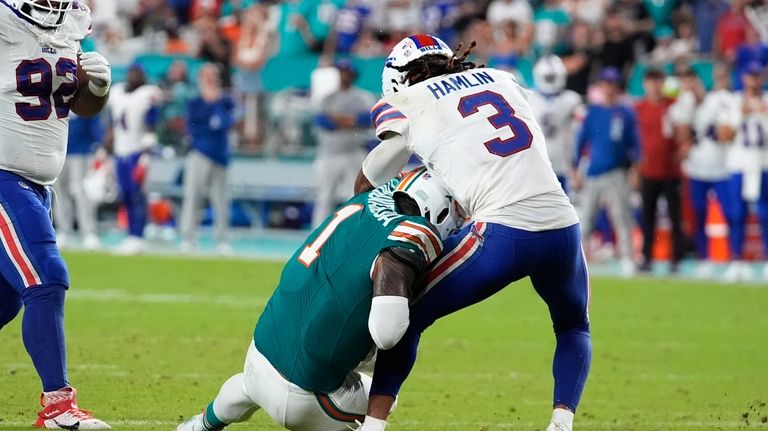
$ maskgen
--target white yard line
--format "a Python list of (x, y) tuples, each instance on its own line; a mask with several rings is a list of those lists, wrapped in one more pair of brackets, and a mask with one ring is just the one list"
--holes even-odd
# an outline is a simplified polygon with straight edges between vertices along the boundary
[(230, 295), (172, 294), (135, 293), (119, 289), (107, 289), (103, 290), (81, 289), (74, 288), (67, 291), (67, 300), (123, 302), (154, 304), (211, 304), (240, 309), (250, 309), (266, 305), (266, 298), (252, 296), (242, 297)]

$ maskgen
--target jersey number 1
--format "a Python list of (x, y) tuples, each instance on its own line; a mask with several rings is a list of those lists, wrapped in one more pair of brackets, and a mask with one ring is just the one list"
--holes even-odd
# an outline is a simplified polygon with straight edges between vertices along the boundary
[(515, 116), (515, 111), (501, 94), (487, 90), (462, 97), (459, 102), (458, 109), (464, 118), (478, 113), (481, 106), (488, 105), (492, 106), (497, 112), (487, 118), (488, 122), (498, 130), (508, 126), (514, 136), (503, 140), (497, 137), (484, 143), (487, 150), (492, 154), (502, 157), (507, 157), (531, 147), (533, 136), (528, 126), (523, 120)]
[(332, 219), (312, 243), (306, 246), (297, 259), (305, 266), (308, 267), (320, 256), (320, 249), (327, 241), (342, 222), (363, 209), (363, 205), (355, 204), (346, 206), (337, 211)]

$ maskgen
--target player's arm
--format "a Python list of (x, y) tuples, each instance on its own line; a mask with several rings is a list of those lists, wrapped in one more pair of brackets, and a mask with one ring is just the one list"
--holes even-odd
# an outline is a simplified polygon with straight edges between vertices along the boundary
[(77, 74), (79, 78), (84, 73), (87, 79), (79, 85), (78, 89), (74, 95), (70, 100), (70, 109), (79, 116), (88, 117), (94, 116), (101, 112), (106, 105), (108, 99), (111, 82), (111, 70), (108, 61), (100, 54), (96, 52), (88, 52), (80, 54)]
[(355, 194), (361, 193), (372, 189), (385, 183), (398, 175), (406, 165), (411, 155), (407, 147), (407, 140), (403, 135), (391, 132), (384, 135), (384, 140), (368, 154), (357, 177), (354, 190)]
[(426, 270), (427, 264), (423, 257), (410, 249), (402, 247), (385, 249), (377, 258), (372, 272), (373, 286), (373, 296), (369, 318), (369, 331), (378, 349), (386, 350), (392, 348), (399, 342), (409, 325), (409, 301), (416, 297), (415, 284), (421, 274)]

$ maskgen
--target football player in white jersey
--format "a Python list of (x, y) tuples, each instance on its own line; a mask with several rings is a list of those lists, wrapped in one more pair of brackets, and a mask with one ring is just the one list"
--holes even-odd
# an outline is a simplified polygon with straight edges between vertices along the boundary
[(128, 236), (115, 250), (121, 254), (137, 254), (144, 250), (144, 232), (147, 216), (147, 199), (143, 185), (149, 161), (149, 153), (158, 142), (154, 129), (160, 117), (159, 105), (162, 99), (162, 93), (158, 86), (146, 84), (146, 74), (142, 66), (136, 63), (129, 67), (127, 82), (114, 85), (110, 94), (109, 106), (112, 128), (112, 145), (115, 161), (117, 180), (123, 203), (127, 211), (128, 225)]
[(0, 329), (15, 318), (23, 305), (25, 309), (21, 326), (23, 342), (42, 381), (41, 410), (34, 427), (57, 429), (110, 429), (108, 425), (77, 406), (75, 389), (68, 382), (63, 318), (64, 298), (69, 285), (68, 271), (59, 253), (51, 220), (51, 186), (61, 171), (65, 157), (70, 109), (82, 117), (96, 115), (106, 103), (111, 79), (109, 64), (99, 53), (81, 53), (80, 42), (90, 31), (90, 9), (72, 0), (0, 0), (0, 244)]
[(536, 63), (533, 70), (535, 85), (535, 92), (529, 96), (529, 102), (536, 118), (540, 125), (544, 134), (548, 155), (558, 179), (564, 189), (568, 194), (568, 174), (571, 169), (573, 154), (573, 142), (575, 131), (575, 126), (584, 112), (584, 106), (581, 96), (576, 92), (565, 89), (567, 74), (567, 70), (561, 59), (553, 54), (541, 58)]
[[(761, 227), (764, 253), (768, 256), (768, 159), (768, 101), (768, 93), (764, 89), (766, 71), (764, 66), (756, 61), (746, 67), (742, 74), (743, 90), (732, 98), (731, 108), (719, 113), (720, 139), (733, 138), (733, 143), (728, 151), (727, 164), (731, 174), (730, 181), (729, 200), (725, 210), (729, 225), (729, 242), (732, 262), (725, 274), (725, 279), (732, 282), (752, 279), (751, 267), (741, 262), (746, 234), (746, 220), (751, 204), (755, 205)], [(764, 276), (768, 279), (768, 263), (764, 269)]]
[(708, 212), (708, 195), (713, 192), (722, 207), (725, 210), (729, 192), (728, 180), (729, 176), (726, 164), (726, 152), (729, 144), (718, 141), (716, 132), (718, 116), (730, 108), (733, 95), (729, 88), (730, 74), (728, 69), (722, 65), (717, 65), (714, 74), (715, 88), (700, 101), (695, 91), (688, 91), (680, 96), (669, 110), (670, 119), (676, 128), (676, 136), (685, 152), (682, 168), (688, 178), (690, 195), (696, 219), (694, 240), (698, 256), (701, 262), (697, 269), (697, 277), (708, 278), (712, 276), (714, 268), (710, 261), (708, 238), (706, 232), (706, 224)]
[(420, 34), (407, 37), (397, 44), (387, 60), (382, 79), (384, 98), (371, 110), (378, 137), (383, 141), (366, 159), (356, 182), (356, 193), (382, 184), (400, 172), (411, 154), (416, 154), (431, 173), (442, 179), (449, 191), (474, 221), (455, 235), (445, 239), (444, 254), (435, 264), (428, 278), (425, 294), (412, 306), (410, 326), (396, 348), (378, 353), (368, 413), (361, 430), (382, 430), (396, 395), (415, 362), (419, 335), (437, 319), (487, 298), (513, 282), (529, 276), (537, 292), (548, 305), (557, 341), (553, 370), (555, 382), (553, 415), (548, 430), (571, 430), (573, 417), (587, 378), (591, 356), (591, 346), (587, 308), (589, 296), (587, 268), (580, 245), (579, 223), (576, 212), (559, 183), (547, 155), (545, 138), (527, 99), (529, 92), (520, 86), (511, 74), (491, 68), (478, 67), (465, 60), (475, 43), (467, 51), (454, 53), (444, 42), (432, 36)]

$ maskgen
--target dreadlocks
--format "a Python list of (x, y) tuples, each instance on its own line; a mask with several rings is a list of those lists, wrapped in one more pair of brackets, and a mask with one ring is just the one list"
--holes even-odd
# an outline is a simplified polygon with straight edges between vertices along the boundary
[(429, 54), (412, 61), (403, 66), (387, 66), (395, 69), (400, 72), (406, 72), (405, 81), (407, 81), (412, 85), (429, 79), (438, 76), (460, 72), (479, 67), (486, 67), (483, 65), (478, 66), (473, 62), (465, 61), (476, 46), (476, 42), (472, 41), (467, 49), (462, 52), (463, 43), (460, 43), (450, 58), (437, 54)]

